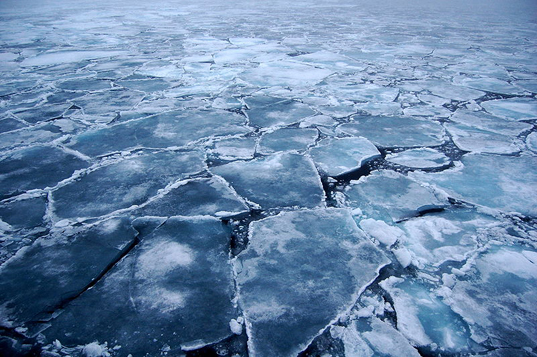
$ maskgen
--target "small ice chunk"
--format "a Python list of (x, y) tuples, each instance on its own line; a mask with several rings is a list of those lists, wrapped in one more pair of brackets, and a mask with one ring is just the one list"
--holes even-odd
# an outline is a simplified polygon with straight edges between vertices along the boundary
[(527, 250), (522, 247), (507, 247), (493, 246), (488, 251), (478, 257), (472, 265), (474, 269), (469, 270), (470, 275), (458, 280), (453, 288), (448, 300), (454, 311), (461, 315), (470, 326), (473, 339), (478, 342), (491, 341), (494, 346), (505, 346), (504, 341), (509, 341), (509, 346), (520, 348), (527, 346), (535, 346), (537, 342), (537, 329), (534, 322), (537, 321), (537, 313), (535, 309), (537, 276), (537, 265), (525, 257), (528, 253), (535, 254), (534, 250)]
[(537, 153), (537, 132), (531, 132), (526, 138), (526, 145), (529, 149), (535, 153)]
[(416, 149), (412, 149), (397, 153), (387, 155), (386, 160), (397, 164), (413, 168), (436, 168), (445, 166), (450, 163), (450, 159), (438, 150), (429, 148), (418, 148)]
[(370, 236), (376, 239), (383, 244), (389, 247), (399, 240), (404, 237), (405, 233), (400, 228), (386, 224), (384, 221), (376, 220), (370, 218), (361, 220), (359, 224), (362, 229)]
[(102, 347), (99, 343), (95, 341), (84, 346), (82, 350), (82, 353), (87, 357), (103, 357), (107, 355), (108, 355), (106, 349)]
[(36, 146), (15, 151), (8, 156), (0, 160), (0, 199), (22, 193), (27, 190), (34, 189), (42, 189), (48, 186), (52, 187), (62, 180), (71, 176), (75, 170), (85, 168), (89, 166), (87, 162), (75, 156), (55, 147), (47, 147)]
[(404, 269), (410, 265), (412, 261), (412, 257), (410, 252), (405, 248), (397, 248), (399, 249), (394, 249), (393, 252), (398, 261)]
[(243, 327), (241, 323), (240, 323), (235, 319), (231, 319), (229, 325), (232, 332), (237, 335), (241, 335), (243, 330)]
[(323, 172), (329, 176), (333, 177), (342, 175), (358, 169), (367, 162), (375, 158), (380, 157), (380, 153), (376, 147), (368, 140), (362, 137), (354, 137), (352, 138), (337, 138), (325, 140), (315, 147), (310, 150), (310, 154), (317, 167)]

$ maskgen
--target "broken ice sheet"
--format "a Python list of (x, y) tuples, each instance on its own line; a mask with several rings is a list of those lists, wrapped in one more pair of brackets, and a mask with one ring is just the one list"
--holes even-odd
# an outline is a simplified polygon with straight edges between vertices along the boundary
[(442, 144), (444, 132), (441, 125), (432, 121), (407, 117), (362, 116), (353, 116), (353, 122), (344, 124), (338, 127), (338, 131), (347, 134), (355, 136), (363, 136), (378, 146), (387, 148), (396, 147), (406, 147), (433, 146)]
[(341, 340), (344, 346), (345, 356), (362, 357), (387, 356), (400, 356), (417, 357), (421, 356), (418, 352), (409, 342), (404, 336), (387, 322), (381, 320), (375, 317), (361, 318), (352, 322), (346, 327), (336, 325), (331, 327), (330, 330), (332, 336)]
[[(298, 122), (307, 117), (314, 115), (315, 113), (310, 107), (305, 104), (291, 100), (283, 100), (280, 98), (267, 98), (266, 102), (261, 99), (256, 97), (254, 101), (246, 99), (246, 102), (250, 108), (247, 112), (250, 124), (259, 127), (284, 126)], [(262, 104), (258, 106), (255, 102), (261, 102)]]
[(509, 99), (493, 100), (482, 103), (481, 106), (488, 112), (494, 115), (508, 119), (515, 120), (521, 120), (537, 118), (537, 101), (532, 98), (511, 98)]
[(88, 51), (80, 50), (78, 51), (68, 51), (48, 52), (32, 57), (24, 59), (21, 63), (21, 66), (25, 67), (38, 66), (47, 66), (68, 63), (80, 62), (86, 60), (99, 58), (112, 57), (118, 56), (127, 53), (124, 51)]
[(537, 166), (537, 158), (532, 156), (512, 156), (477, 154), (467, 154), (461, 159), (462, 165), (439, 173), (431, 173), (415, 172), (408, 174), (420, 181), (433, 184), (444, 190), (452, 197), (476, 204), (508, 212), (514, 211), (527, 215), (534, 216), (537, 212), (536, 192), (537, 173), (531, 169)]
[(161, 148), (182, 146), (205, 137), (241, 134), (251, 131), (244, 126), (245, 118), (237, 114), (221, 111), (209, 111), (183, 110), (168, 112), (145, 118), (134, 120), (100, 129), (91, 130), (74, 137), (69, 144), (70, 147), (88, 155), (101, 155), (134, 147)]
[(510, 154), (515, 154), (519, 152), (523, 143), (514, 136), (508, 136), (467, 126), (463, 124), (456, 124), (446, 123), (445, 126), (448, 132), (452, 135), (453, 141), (458, 148), (462, 150), (477, 153)]
[(388, 292), (393, 300), (395, 311), (397, 315), (397, 329), (415, 346), (429, 346), (433, 351), (453, 353), (459, 352), (468, 353), (472, 344), (470, 337), (470, 331), (466, 322), (438, 297), (433, 294), (427, 286), (411, 278), (404, 279), (391, 277), (379, 283), (381, 287)]
[(249, 339), (249, 353), (254, 356), (294, 356), (306, 347), (314, 337), (341, 314), (350, 309), (360, 293), (377, 275), (380, 268), (388, 263), (387, 259), (358, 228), (347, 210), (341, 209), (320, 209), (287, 212), (252, 223), (250, 227), (248, 248), (239, 255), (234, 263), (239, 291), (239, 303), (245, 314)]
[[(159, 355), (163, 347), (173, 355), (180, 355), (182, 346), (201, 346), (218, 341), (233, 334), (228, 323), (238, 315), (233, 305), (234, 289), (232, 269), (229, 260), (229, 237), (224, 226), (217, 218), (199, 217), (190, 219), (174, 217), (167, 220), (151, 232), (141, 236), (141, 242), (126, 258), (122, 260), (97, 284), (74, 301), (51, 323), (51, 327), (43, 332), (49, 342), (58, 339), (63, 345), (83, 345), (93, 341), (121, 346), (117, 353), (122, 356), (133, 355)], [(135, 222), (135, 226), (153, 225), (141, 219)]]
[(435, 149), (425, 148), (419, 148), (415, 149), (411, 149), (391, 154), (386, 155), (386, 160), (393, 163), (413, 168), (427, 169), (428, 168), (440, 168), (449, 165), (451, 161), (448, 157), (441, 152)]
[(318, 68), (312, 65), (308, 65), (297, 62), (281, 60), (283, 61), (277, 61), (262, 63), (256, 68), (247, 70), (240, 74), (240, 78), (247, 82), (260, 87), (275, 86), (290, 87), (305, 87), (313, 85), (319, 82), (334, 72), (327, 69)]
[(59, 230), (46, 237), (36, 240), (33, 245), (22, 249), (0, 268), (0, 304), (4, 310), (1, 323), (3, 326), (14, 327), (30, 322), (48, 318), (69, 299), (76, 296), (104, 271), (107, 266), (120, 256), (122, 252), (136, 238), (136, 232), (132, 227), (129, 220), (125, 218), (115, 218), (87, 228), (79, 228), (74, 231), (65, 231)]
[(207, 215), (222, 217), (236, 216), (248, 212), (248, 207), (245, 203), (229, 186), (222, 178), (215, 176), (216, 177), (183, 181), (176, 184), (177, 186), (172, 189), (162, 197), (153, 200), (135, 212), (148, 216), (159, 216), (163, 217), (176, 216), (184, 216)]
[(143, 203), (156, 194), (158, 190), (177, 180), (205, 169), (204, 157), (200, 152), (192, 151), (190, 152), (172, 152), (148, 153), (130, 158), (101, 167), (64, 186), (58, 188), (52, 193), (54, 209), (54, 213), (60, 218), (85, 217), (93, 217), (102, 215)]
[(381, 156), (376, 147), (368, 140), (362, 137), (354, 137), (352, 138), (334, 138), (321, 141), (318, 145), (310, 150), (310, 154), (314, 162), (320, 171), (331, 177), (339, 176), (357, 170), (365, 164), (373, 159)]
[(402, 223), (399, 227), (407, 233), (399, 237), (399, 241), (412, 253), (416, 265), (423, 267), (427, 265), (439, 266), (446, 261), (463, 261), (481, 245), (490, 239), (486, 235), (487, 230), (498, 226), (499, 222), (491, 217), (468, 209), (452, 209), (411, 219)]
[(15, 229), (31, 229), (39, 226), (43, 224), (43, 219), (46, 212), (46, 198), (42, 196), (37, 196), (18, 200), (10, 202), (5, 202), (0, 204), (0, 219)]
[(0, 197), (7, 197), (22, 193), (27, 190), (36, 189), (42, 189), (46, 187), (52, 187), (62, 180), (71, 176), (74, 171), (90, 166), (87, 162), (75, 156), (55, 147), (39, 146), (28, 148), (15, 151), (0, 160)]
[(257, 143), (257, 137), (241, 137), (239, 138), (232, 138), (219, 140), (214, 143), (214, 148), (210, 149), (210, 153), (218, 159), (223, 160), (246, 159), (252, 159), (254, 156)]
[(445, 300), (470, 326), (472, 338), (478, 342), (485, 342), (495, 347), (535, 347), (537, 343), (537, 328), (535, 324), (537, 320), (537, 253), (534, 249), (519, 246), (505, 247), (492, 245), (489, 250), (479, 256), (472, 263), (467, 275), (457, 279), (451, 291), (446, 292)]
[(492, 132), (506, 136), (516, 136), (527, 130), (531, 129), (533, 125), (522, 122), (515, 122), (511, 120), (501, 118), (487, 113), (483, 111), (477, 111), (463, 110), (459, 109), (450, 117), (450, 121), (469, 126), (489, 132)]
[(258, 151), (261, 154), (269, 154), (282, 151), (301, 151), (306, 150), (309, 146), (314, 144), (318, 136), (318, 131), (315, 129), (287, 128), (283, 128), (278, 130), (264, 134), (260, 139)]
[(249, 161), (237, 161), (224, 165), (211, 167), (210, 171), (226, 179), (239, 195), (259, 205), (264, 209), (280, 207), (295, 207), (293, 206), (312, 208), (324, 205), (324, 193), (319, 176), (311, 159), (301, 155), (288, 153), (278, 153), (273, 155)]
[(417, 182), (401, 174), (385, 170), (375, 172), (368, 176), (364, 177), (357, 181), (352, 181), (344, 193), (347, 198), (347, 205), (354, 209), (359, 208), (364, 215), (370, 218), (378, 219), (387, 222), (396, 222), (416, 216), (421, 212), (434, 209), (442, 209), (450, 204), (445, 196), (429, 187), (424, 186)]

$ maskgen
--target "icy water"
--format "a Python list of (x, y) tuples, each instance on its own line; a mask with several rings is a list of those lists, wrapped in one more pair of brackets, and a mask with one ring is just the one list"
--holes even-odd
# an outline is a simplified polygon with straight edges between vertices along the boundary
[(496, 1), (265, 1), (21, 1), (3, 0), (0, 9), (0, 356), (359, 356), (537, 356), (537, 5), (534, 0)]

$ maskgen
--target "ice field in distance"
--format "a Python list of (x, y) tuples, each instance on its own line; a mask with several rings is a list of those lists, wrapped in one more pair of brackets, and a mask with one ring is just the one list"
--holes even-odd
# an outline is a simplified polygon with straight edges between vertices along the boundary
[(532, 0), (494, 0), (280, 1), (164, 0), (146, 1), (4, 0), (0, 2), (0, 310), (0, 355), (57, 357), (218, 356), (232, 357), (537, 356), (537, 4)]

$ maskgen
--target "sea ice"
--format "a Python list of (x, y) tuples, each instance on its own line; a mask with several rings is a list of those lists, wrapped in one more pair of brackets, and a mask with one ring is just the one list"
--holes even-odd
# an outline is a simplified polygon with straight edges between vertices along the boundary
[(362, 178), (357, 181), (351, 181), (351, 183), (344, 193), (347, 198), (347, 204), (352, 208), (359, 208), (366, 217), (389, 222), (396, 222), (416, 216), (421, 212), (433, 209), (441, 209), (448, 206), (448, 200), (439, 193), (428, 187), (423, 186), (418, 182), (400, 174), (389, 171), (383, 170), (381, 171), (376, 171), (370, 175)]
[(495, 116), (482, 111), (476, 111), (464, 110), (458, 109), (450, 118), (450, 120), (459, 124), (483, 130), (484, 131), (515, 137), (523, 132), (532, 128), (532, 125), (524, 122), (516, 122)]
[(246, 102), (250, 108), (247, 112), (250, 124), (260, 127), (285, 126), (298, 122), (307, 117), (314, 115), (316, 113), (305, 104), (296, 101), (288, 100), (281, 100), (274, 98), (275, 102), (268, 105), (260, 106), (256, 106), (246, 99)]
[(455, 198), (461, 199), (468, 202), (508, 212), (515, 211), (527, 215), (537, 215), (537, 203), (534, 198), (537, 194), (535, 186), (537, 175), (534, 170), (527, 170), (537, 165), (537, 157), (523, 156), (518, 157), (512, 156), (476, 154), (468, 154), (461, 159), (462, 165), (456, 168), (437, 173), (425, 173), (415, 172), (410, 174), (420, 181), (434, 184), (444, 190)]
[(327, 69), (316, 68), (315, 66), (303, 64), (298, 62), (288, 61), (274, 61), (259, 64), (256, 68), (244, 71), (239, 77), (247, 82), (260, 87), (273, 86), (280, 86), (307, 87), (316, 84), (334, 72)]
[(462, 124), (455, 124), (447, 123), (445, 126), (447, 130), (451, 135), (456, 146), (462, 150), (477, 153), (508, 154), (513, 154), (518, 153), (523, 145), (521, 141), (514, 136), (508, 136), (480, 129)]
[(380, 268), (388, 262), (387, 258), (372, 244), (358, 228), (349, 213), (343, 209), (321, 209), (287, 212), (251, 223), (248, 248), (240, 254), (234, 264), (239, 288), (239, 304), (244, 311), (249, 339), (250, 354), (254, 356), (295, 356), (302, 350), (328, 325), (352, 306), (359, 294), (377, 275)]
[(438, 123), (426, 120), (407, 117), (359, 116), (353, 116), (353, 122), (340, 125), (337, 129), (343, 133), (355, 136), (363, 136), (378, 146), (387, 148), (396, 147), (407, 147), (430, 146), (438, 145), (442, 144), (444, 132), (442, 126)]
[(535, 324), (537, 320), (537, 312), (536, 308), (537, 294), (535, 287), (537, 286), (537, 254), (533, 249), (517, 246), (510, 247), (492, 246), (489, 250), (477, 257), (473, 264), (468, 276), (464, 276), (457, 280), (451, 292), (446, 296), (446, 300), (456, 313), (460, 314), (469, 325), (472, 333), (472, 338), (478, 342), (488, 341), (493, 347), (516, 347), (537, 346), (537, 328)]
[(471, 346), (470, 333), (468, 326), (462, 318), (454, 312), (438, 297), (431, 293), (426, 286), (416, 281), (391, 277), (379, 283), (381, 287), (388, 292), (393, 300), (395, 311), (397, 315), (397, 329), (415, 346), (434, 346), (433, 349), (450, 353), (467, 353)]
[(216, 176), (211, 178), (196, 179), (180, 182), (162, 197), (153, 200), (138, 210), (137, 213), (147, 216), (160, 216), (164, 217), (175, 216), (194, 216), (198, 215), (225, 216), (235, 216), (248, 212), (248, 207), (245, 203), (228, 185), (222, 178)]
[(351, 138), (334, 138), (321, 141), (318, 145), (310, 150), (310, 154), (313, 160), (320, 171), (329, 176), (339, 176), (356, 170), (372, 159), (380, 157), (380, 153), (374, 145), (368, 140), (362, 137), (353, 137)]
[(306, 157), (301, 155), (288, 153), (280, 153), (250, 161), (237, 161), (227, 164), (210, 168), (212, 172), (225, 178), (239, 195), (259, 205), (264, 209), (280, 207), (301, 207), (312, 208), (324, 205), (324, 193), (319, 176), (312, 161)]
[(487, 240), (485, 230), (495, 226), (499, 223), (491, 217), (479, 214), (471, 210), (459, 209), (445, 211), (411, 219), (405, 222), (400, 227), (407, 233), (398, 239), (403, 245), (411, 251), (419, 266), (431, 265), (438, 266), (447, 261), (463, 261), (476, 250), (482, 241)]
[(386, 160), (394, 163), (412, 168), (418, 168), (422, 169), (431, 168), (440, 168), (450, 164), (450, 159), (440, 151), (428, 148), (418, 148), (416, 149), (411, 149), (391, 154), (386, 155)]
[(60, 218), (83, 217), (93, 217), (102, 215), (143, 203), (156, 194), (158, 190), (175, 181), (204, 170), (206, 168), (203, 155), (195, 150), (190, 152), (164, 152), (137, 156), (104, 166), (83, 176), (79, 179), (57, 189), (52, 194), (54, 205), (54, 213)]
[(493, 115), (513, 120), (523, 120), (535, 118), (537, 117), (537, 104), (533, 98), (511, 98), (510, 99), (494, 100), (488, 101), (481, 104), (483, 108)]
[(91, 130), (74, 137), (69, 144), (70, 147), (88, 155), (95, 156), (136, 147), (160, 148), (184, 146), (190, 142), (208, 137), (249, 133), (249, 130), (243, 126), (245, 119), (239, 115), (227, 112), (181, 111), (173, 111), (123, 123), (96, 130)]
[(287, 128), (283, 128), (272, 132), (264, 134), (260, 139), (258, 151), (261, 154), (269, 154), (282, 151), (304, 151), (310, 146), (314, 144), (318, 136), (318, 131), (315, 129)]
[[(174, 355), (182, 355), (182, 346), (203, 345), (216, 342), (231, 335), (229, 321), (238, 316), (233, 304), (234, 290), (232, 269), (228, 258), (229, 236), (221, 222), (215, 218), (199, 217), (191, 219), (172, 217), (146, 235), (142, 235), (140, 244), (125, 258), (118, 263), (105, 277), (66, 308), (64, 312), (51, 322), (51, 327), (42, 332), (50, 342), (57, 339), (64, 345), (82, 345), (94, 341), (113, 343), (122, 346), (118, 352), (121, 356), (134, 355), (160, 355), (162, 347)], [(135, 224), (144, 225), (143, 221)]]
[(48, 52), (32, 57), (24, 59), (21, 63), (21, 66), (25, 67), (38, 66), (47, 66), (54, 65), (77, 62), (93, 59), (119, 56), (128, 52), (122, 51), (86, 51), (80, 50), (78, 51), (68, 51)]
[(0, 303), (8, 312), (7, 316), (2, 316), (2, 326), (18, 326), (22, 324), (43, 319), (48, 320), (66, 302), (80, 294), (91, 283), (135, 240), (136, 232), (132, 227), (129, 220), (125, 218), (115, 218), (90, 227), (78, 229), (72, 232), (60, 230), (53, 233), (49, 236), (36, 240), (33, 245), (22, 249), (0, 268)]
[(36, 189), (41, 189), (54, 186), (60, 181), (70, 177), (77, 170), (85, 168), (90, 165), (87, 162), (58, 148), (45, 146), (34, 146), (34, 147), (18, 150), (0, 160), (0, 197), (3, 198), (22, 193), (27, 190)]
[(332, 326), (330, 331), (332, 336), (341, 340), (344, 346), (345, 356), (352, 357), (396, 356), (420, 357), (420, 353), (413, 347), (403, 335), (389, 324), (375, 317), (369, 319), (363, 318), (351, 322), (349, 326), (345, 327), (339, 326)]
[(248, 159), (252, 159), (255, 153), (257, 142), (257, 137), (249, 137), (233, 138), (228, 138), (217, 141), (214, 144), (214, 148), (210, 149), (210, 153), (218, 159), (223, 160)]

